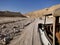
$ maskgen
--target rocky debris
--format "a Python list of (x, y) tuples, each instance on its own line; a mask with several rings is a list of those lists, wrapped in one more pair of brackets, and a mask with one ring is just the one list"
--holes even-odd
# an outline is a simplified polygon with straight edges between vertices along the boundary
[[(0, 36), (0, 42), (4, 45), (10, 42), (10, 40), (14, 38), (15, 34), (18, 35), (16, 34), (20, 32), (19, 23), (18, 25), (14, 23), (10, 23), (8, 24), (2, 24), (0, 27), (0, 33), (1, 31)], [(21, 24), (20, 23), (20, 25), (21, 25)]]
[(25, 25), (32, 23), (34, 20), (35, 19), (27, 19), (23, 21), (18, 21), (11, 23), (1, 24), (0, 27), (0, 45), (4, 45), (9, 43), (15, 36), (20, 35), (20, 33), (21, 31), (19, 30), (24, 29)]

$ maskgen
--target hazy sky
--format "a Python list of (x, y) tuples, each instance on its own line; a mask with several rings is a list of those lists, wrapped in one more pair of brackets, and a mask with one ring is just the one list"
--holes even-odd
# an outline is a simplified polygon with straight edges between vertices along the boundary
[(0, 0), (0, 12), (1, 10), (6, 11), (4, 10), (9, 11), (15, 11), (23, 13), (27, 13), (33, 11), (41, 9), (52, 6), (53, 5), (60, 4), (60, 0)]

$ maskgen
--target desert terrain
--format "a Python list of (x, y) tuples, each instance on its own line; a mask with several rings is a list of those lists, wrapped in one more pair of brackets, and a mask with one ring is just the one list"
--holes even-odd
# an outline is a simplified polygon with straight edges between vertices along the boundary
[[(18, 12), (2, 11), (0, 11), (0, 45), (51, 45), (51, 44), (47, 38), (46, 40), (47, 37), (43, 34), (45, 34), (44, 31), (41, 30), (39, 26), (38, 28), (38, 24), (44, 24), (45, 17), (43, 16), (46, 15), (52, 15), (53, 11), (58, 8), (60, 8), (60, 5), (56, 5), (54, 6), (40, 10), (35, 11), (24, 14), (22, 14)], [(45, 24), (52, 24), (53, 22), (52, 18), (53, 19), (54, 18), (50, 17), (45, 18), (47, 19)], [(48, 32), (47, 35), (49, 35)], [(51, 42), (53, 43), (52, 40)], [(48, 31), (49, 33), (49, 30)], [(42, 35), (42, 36), (41, 37), (41, 35)], [(45, 38), (44, 39), (44, 37), (45, 37)], [(43, 44), (43, 42), (44, 42), (44, 43)], [(46, 43), (47, 42), (49, 43)]]

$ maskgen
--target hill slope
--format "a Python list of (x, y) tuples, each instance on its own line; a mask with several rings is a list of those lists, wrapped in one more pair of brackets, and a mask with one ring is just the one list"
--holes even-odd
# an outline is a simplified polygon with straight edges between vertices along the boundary
[(60, 8), (60, 4), (56, 5), (55, 5), (51, 7), (39, 10), (31, 12), (24, 14), (28, 17), (34, 18), (41, 17), (43, 15), (47, 14), (51, 14), (55, 9)]
[(16, 12), (4, 11), (0, 11), (0, 17), (26, 17), (19, 12)]

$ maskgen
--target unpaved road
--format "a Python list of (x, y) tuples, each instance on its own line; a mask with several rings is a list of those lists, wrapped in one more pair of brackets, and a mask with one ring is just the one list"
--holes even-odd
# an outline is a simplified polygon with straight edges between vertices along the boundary
[(43, 45), (41, 43), (40, 36), (38, 30), (38, 20), (36, 18), (36, 20), (24, 28), (21, 34), (22, 35), (18, 35), (20, 36), (16, 39), (11, 41), (9, 45)]

